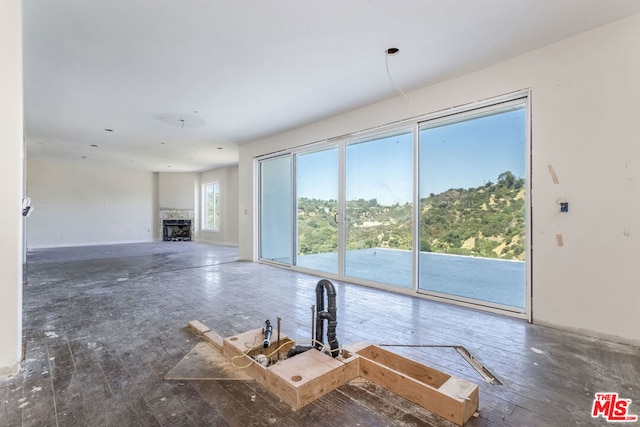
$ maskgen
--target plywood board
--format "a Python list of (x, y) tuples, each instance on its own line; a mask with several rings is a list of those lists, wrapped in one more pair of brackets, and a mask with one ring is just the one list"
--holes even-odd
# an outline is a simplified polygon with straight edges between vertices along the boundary
[(250, 376), (243, 371), (233, 366), (231, 362), (216, 349), (206, 342), (200, 342), (172, 369), (164, 376), (164, 380), (253, 380)]
[(213, 331), (208, 331), (203, 334), (203, 338), (221, 352), (222, 352), (223, 348), (223, 337)]

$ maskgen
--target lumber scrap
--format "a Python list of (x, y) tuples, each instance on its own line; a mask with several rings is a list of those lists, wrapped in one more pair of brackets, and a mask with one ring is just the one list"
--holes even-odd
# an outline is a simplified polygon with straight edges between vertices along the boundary
[(202, 335), (207, 332), (211, 331), (212, 330), (198, 320), (193, 320), (188, 323), (188, 327), (198, 334), (198, 335)]
[(363, 377), (382, 386), (407, 399), (461, 426), (469, 420), (478, 409), (478, 385), (447, 374), (386, 350), (372, 344), (355, 352), (360, 356), (360, 372)]

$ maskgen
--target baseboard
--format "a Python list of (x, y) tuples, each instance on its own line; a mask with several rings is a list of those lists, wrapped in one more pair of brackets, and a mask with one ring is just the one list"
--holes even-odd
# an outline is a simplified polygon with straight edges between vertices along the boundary
[(18, 363), (14, 364), (16, 365), (5, 367), (0, 367), (0, 379), (10, 376), (14, 375), (20, 372), (21, 365), (19, 361)]
[(640, 347), (640, 340), (632, 338), (590, 330), (582, 328), (569, 327), (545, 321), (538, 320), (534, 318), (533, 324), (554, 329), (573, 333), (584, 336), (616, 343)]
[(198, 243), (204, 243), (214, 245), (226, 246), (233, 247), (238, 247), (238, 243), (236, 242), (223, 242), (210, 240), (202, 239), (196, 239), (197, 244)]
[(151, 243), (157, 241), (153, 239), (147, 240), (129, 240), (125, 241), (95, 242), (71, 243), (47, 245), (32, 245), (27, 248), (28, 252), (33, 250), (61, 248), (82, 247), (100, 246), (111, 245), (127, 244), (146, 243)]

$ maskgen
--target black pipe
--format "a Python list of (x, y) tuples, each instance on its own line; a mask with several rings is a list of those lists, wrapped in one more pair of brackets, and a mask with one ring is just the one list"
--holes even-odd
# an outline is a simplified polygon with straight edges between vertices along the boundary
[[(337, 318), (336, 293), (334, 286), (328, 279), (322, 279), (317, 283), (316, 290), (316, 307), (317, 311), (316, 318), (316, 326), (315, 345), (316, 349), (321, 350), (323, 346), (324, 324), (325, 318), (328, 322), (327, 331), (327, 338), (330, 349), (331, 357), (337, 357), (339, 353), (339, 344), (336, 335)], [(327, 309), (325, 312), (325, 302), (324, 293), (325, 289), (327, 294)]]
[(293, 346), (287, 353), (287, 358), (290, 358), (299, 354), (303, 353), (307, 351), (316, 348), (312, 346)]
[(264, 335), (263, 348), (267, 348), (270, 346), (270, 342), (272, 333), (272, 327), (269, 320), (266, 320), (265, 324), (266, 324), (264, 332)]

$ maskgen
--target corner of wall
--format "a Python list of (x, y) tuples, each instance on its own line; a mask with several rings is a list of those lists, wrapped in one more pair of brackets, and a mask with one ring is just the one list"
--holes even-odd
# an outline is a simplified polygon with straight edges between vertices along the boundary
[(6, 367), (0, 367), (0, 379), (12, 376), (20, 372), (21, 368), (21, 363), (17, 363), (12, 366)]
[(0, 248), (0, 332), (0, 376), (18, 372), (20, 366), (22, 347), (22, 303), (23, 227), (22, 204), (24, 176), (23, 167), (24, 157), (22, 39), (22, 2), (17, 0), (0, 1), (0, 49), (3, 53), (0, 57), (0, 91), (2, 95), (0, 99), (0, 136), (3, 142), (3, 154), (0, 158), (0, 177), (3, 183), (0, 187), (0, 198), (3, 208), (0, 212), (0, 222), (4, 225), (3, 244)]

